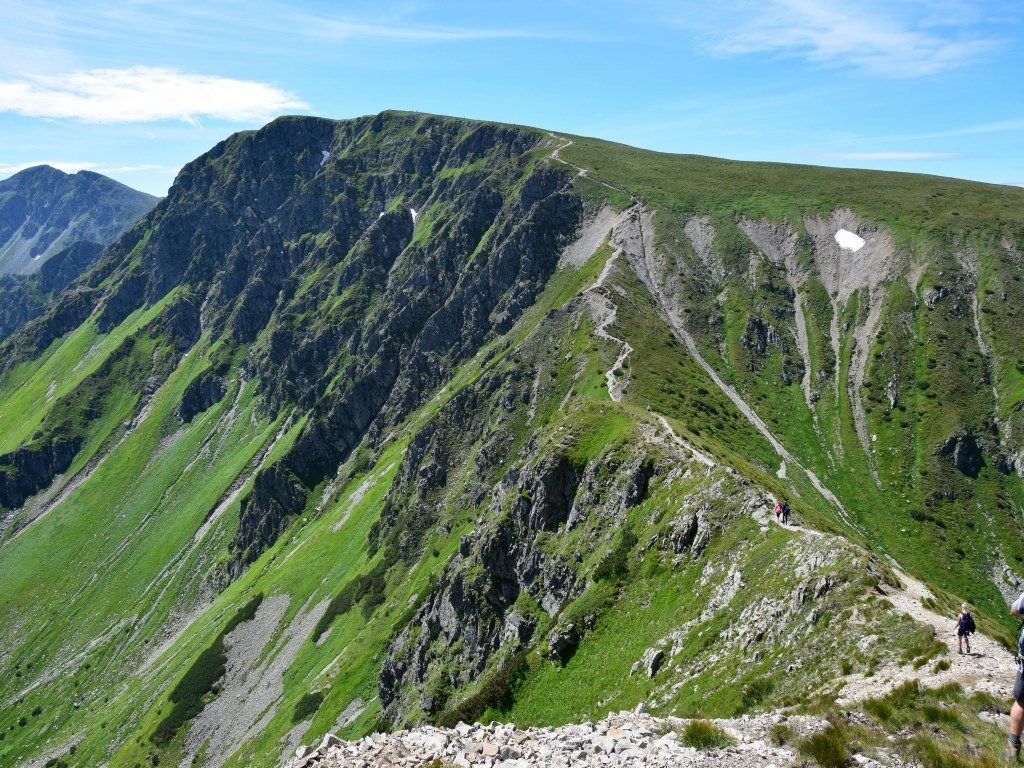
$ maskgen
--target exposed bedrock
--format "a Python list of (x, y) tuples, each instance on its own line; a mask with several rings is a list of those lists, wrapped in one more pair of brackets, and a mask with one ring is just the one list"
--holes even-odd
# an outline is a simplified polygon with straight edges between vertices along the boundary
[(8, 454), (0, 455), (0, 507), (15, 509), (21, 507), (28, 498), (49, 485), (53, 478), (66, 470), (71, 464), (80, 447), (80, 440), (61, 441), (30, 448), (22, 448)]
[[(379, 677), (379, 693), (385, 716), (395, 724), (416, 710), (437, 714), (449, 704), (447, 693), (473, 681), (486, 669), (492, 656), (500, 651), (509, 653), (534, 640), (535, 620), (514, 608), (523, 593), (552, 617), (582, 592), (586, 581), (578, 571), (580, 559), (548, 552), (539, 541), (541, 534), (572, 530), (587, 525), (606, 532), (622, 525), (627, 510), (645, 500), (655, 468), (643, 451), (622, 461), (595, 462), (580, 470), (565, 456), (546, 454), (531, 466), (529, 462), (510, 470), (491, 493), (493, 500), (478, 529), (463, 538), (456, 557), (437, 586), (426, 597), (414, 617), (393, 642)], [(560, 627), (547, 641), (554, 657), (569, 655), (587, 627)]]

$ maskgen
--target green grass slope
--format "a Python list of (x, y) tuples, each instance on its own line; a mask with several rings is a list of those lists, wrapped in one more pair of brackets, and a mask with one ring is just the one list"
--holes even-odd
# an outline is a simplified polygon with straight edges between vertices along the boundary
[[(396, 113), (337, 124), (290, 119), (228, 141), (182, 176), (183, 209), (158, 209), (141, 243), (86, 277), (102, 296), (87, 321), (6, 367), (0, 379), (0, 455), (72, 437), (81, 445), (70, 466), (21, 509), (8, 511), (0, 552), (0, 766), (36, 763), (277, 765), (298, 743), (421, 721), (502, 718), (524, 725), (561, 723), (647, 702), (657, 713), (718, 716), (799, 704), (832, 691), (834, 680), (895, 658), (927, 656), (930, 633), (889, 610), (874, 594), (885, 554), (953, 599), (970, 599), (986, 626), (1008, 631), (1002, 595), (1024, 560), (1019, 528), (1024, 495), (1013, 460), (1020, 454), (1024, 365), (1019, 357), (1024, 191), (946, 179), (662, 155), (576, 136), (571, 144), (528, 129), (515, 129), (500, 150), (475, 154), (498, 127)], [(451, 327), (477, 320), (484, 291), (457, 293), (483, 274), (503, 277), (516, 250), (543, 248), (544, 239), (520, 240), (578, 206), (587, 220), (604, 207), (652, 216), (638, 247), (609, 232), (580, 264), (551, 267), (533, 294), (508, 281), (493, 303), (492, 325), (450, 356), (436, 342)], [(390, 316), (428, 328), (401, 352), (424, 362), (353, 436), (334, 466), (298, 479), (313, 434), (349, 405), (348, 390), (403, 329)], [(816, 225), (847, 208), (865, 233), (892, 240), (892, 268), (879, 283), (833, 296)], [(289, 230), (268, 259), (262, 230), (224, 255), (213, 244), (231, 228), (228, 208), (271, 205)], [(203, 213), (178, 283), (166, 279), (175, 220), (183, 211)], [(772, 527), (762, 517), (772, 496), (786, 496), (814, 535)], [(792, 234), (788, 259), (775, 259), (753, 241), (751, 223)], [(223, 382), (223, 394), (187, 422), (180, 405), (211, 377)], [(941, 447), (956, 435), (973, 439), (981, 465), (966, 474)], [(278, 519), (245, 517), (259, 492), (281, 507), (301, 485), (302, 501)], [(349, 141), (321, 177), (308, 137)], [(240, 526), (255, 526), (260, 536), (245, 568), (235, 543)], [(124, 286), (136, 286), (139, 300), (108, 322)], [(653, 676), (635, 666), (653, 648), (664, 656)], [(457, 301), (416, 304), (443, 288)], [(544, 201), (525, 216), (506, 201)], [(360, 347), (362, 332), (381, 329), (376, 346)], [(856, 641), (868, 633), (883, 640), (865, 651)], [(344, 229), (363, 214), (367, 236)], [(785, 472), (773, 438), (793, 457)], [(260, 156), (259, 140), (285, 146)], [(32, 349), (21, 335), (6, 350)], [(415, 230), (404, 212), (419, 205)]]

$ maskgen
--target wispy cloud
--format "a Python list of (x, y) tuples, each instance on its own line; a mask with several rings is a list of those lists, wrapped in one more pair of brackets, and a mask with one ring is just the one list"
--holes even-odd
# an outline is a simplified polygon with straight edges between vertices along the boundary
[(917, 135), (909, 138), (937, 138), (956, 137), (1007, 132), (1024, 132), (1024, 119), (1011, 119), (965, 126), (954, 129)]
[(102, 173), (148, 173), (152, 172), (161, 173), (176, 173), (181, 169), (174, 167), (155, 164), (138, 164), (134, 165), (106, 166), (97, 166), (95, 169)]
[(72, 119), (93, 123), (134, 123), (168, 121), (179, 121), (196, 124), (204, 118), (241, 122), (260, 122), (284, 112), (305, 110), (310, 107), (298, 97), (271, 84), (207, 75), (191, 74), (170, 68), (137, 66), (120, 69), (95, 69), (54, 76), (28, 76), (14, 80), (0, 81), (0, 111), (41, 118)]
[(554, 34), (533, 30), (491, 27), (458, 27), (411, 24), (374, 24), (327, 16), (301, 16), (288, 25), (288, 31), (305, 36), (335, 39), (370, 39), (415, 42), (447, 42), (480, 41), (503, 39), (529, 39), (563, 37), (564, 33)]
[(932, 151), (856, 151), (854, 152), (834, 152), (826, 153), (827, 158), (839, 160), (864, 161), (915, 161), (952, 159), (963, 157), (963, 153)]
[(47, 165), (67, 173), (75, 173), (82, 170), (96, 170), (99, 164), (94, 162), (82, 161), (40, 160), (36, 161), (12, 164), (0, 164), (0, 175), (7, 175), (14, 174), (32, 167), (43, 165)]
[(67, 173), (75, 173), (85, 170), (105, 174), (130, 174), (137, 173), (176, 174), (181, 168), (156, 164), (110, 165), (92, 161), (60, 160), (43, 160), (15, 163), (0, 163), (0, 175), (11, 175), (30, 168), (43, 165), (47, 165)]
[(972, 62), (996, 47), (999, 41), (984, 29), (959, 23), (958, 4), (947, 2), (943, 17), (940, 4), (931, 0), (897, 0), (883, 3), (877, 0), (743, 0), (738, 2), (701, 5), (699, 11), (677, 17), (680, 22), (703, 33), (708, 51), (721, 56), (735, 56), (758, 53), (803, 57), (823, 65), (852, 67), (887, 77), (903, 78), (930, 75)]

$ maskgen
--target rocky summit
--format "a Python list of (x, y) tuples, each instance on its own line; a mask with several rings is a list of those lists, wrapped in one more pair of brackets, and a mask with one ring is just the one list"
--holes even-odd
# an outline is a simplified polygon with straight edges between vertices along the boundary
[[(400, 111), (345, 120), (290, 116), (230, 137), (182, 168), (166, 198), (106, 246), (57, 253), (23, 285), (39, 312), (10, 316), (0, 369), (0, 765), (284, 766), (302, 745), (326, 744), (301, 758), (307, 765), (454, 765), (991, 765), (1003, 746), (1016, 626), (1005, 605), (1022, 590), (1024, 495), (1024, 189), (921, 176), (668, 155), (539, 129)], [(970, 653), (959, 654), (952, 624), (965, 601), (979, 625)]]

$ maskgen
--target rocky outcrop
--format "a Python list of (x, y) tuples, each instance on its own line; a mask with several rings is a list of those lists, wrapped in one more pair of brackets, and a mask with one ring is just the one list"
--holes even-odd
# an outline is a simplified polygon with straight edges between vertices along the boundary
[(949, 437), (939, 448), (939, 454), (951, 460), (954, 467), (964, 474), (972, 478), (976, 478), (984, 464), (983, 454), (976, 438), (969, 432), (965, 430), (960, 430)]
[(934, 306), (944, 299), (949, 295), (949, 291), (945, 286), (937, 285), (925, 289), (922, 293), (922, 298), (927, 306)]
[[(586, 582), (578, 561), (549, 550), (541, 543), (545, 535), (559, 535), (585, 527), (596, 535), (623, 527), (627, 510), (643, 502), (657, 470), (649, 456), (641, 452), (625, 457), (604, 457), (579, 469), (564, 455), (550, 454), (516, 464), (489, 494), (492, 501), (482, 520), (490, 521), (463, 539), (455, 560), (391, 647), (379, 677), (378, 688), (385, 716), (396, 724), (416, 710), (437, 714), (449, 704), (447, 691), (465, 686), (487, 670), (493, 655), (506, 655), (535, 641), (536, 619), (514, 607), (522, 594), (552, 618), (581, 593)], [(555, 663), (567, 663), (597, 615), (582, 615), (577, 619), (555, 624), (544, 641), (545, 655)], [(453, 658), (449, 648), (459, 648)]]
[(183, 394), (182, 399), (177, 411), (178, 418), (184, 423), (191, 422), (195, 416), (205, 411), (221, 400), (226, 392), (226, 383), (221, 377), (211, 374), (204, 374), (199, 377), (188, 386)]
[[(276, 463), (258, 475), (247, 504), (242, 507), (237, 531), (232, 542), (238, 553), (240, 562), (246, 564), (253, 561), (284, 529), (285, 524), (302, 508), (306, 498), (306, 490), (298, 480)], [(241, 573), (241, 568), (236, 568), (231, 575), (236, 576)]]
[[(522, 591), (530, 595), (552, 616), (581, 589), (579, 580), (571, 565), (535, 546), (536, 534), (556, 529), (567, 520), (579, 482), (579, 475), (566, 457), (547, 457), (530, 469), (509, 471), (487, 515), (499, 521), (491, 528), (463, 538), (456, 559), (436, 588), (429, 594), (408, 627), (395, 640), (379, 676), (378, 688), (383, 710), (394, 719), (401, 715), (393, 707), (401, 695), (428, 712), (441, 712), (448, 698), (427, 684), (430, 671), (458, 641), (459, 650), (449, 683), (457, 687), (475, 678), (486, 668), (489, 658), (507, 641), (513, 648), (532, 639), (533, 626), (510, 610)], [(568, 645), (573, 632), (562, 632)], [(563, 642), (563, 651), (568, 653), (569, 647)]]
[(15, 509), (21, 507), (28, 498), (49, 485), (53, 478), (67, 469), (80, 448), (80, 440), (60, 441), (35, 447), (23, 448), (0, 456), (0, 508)]

